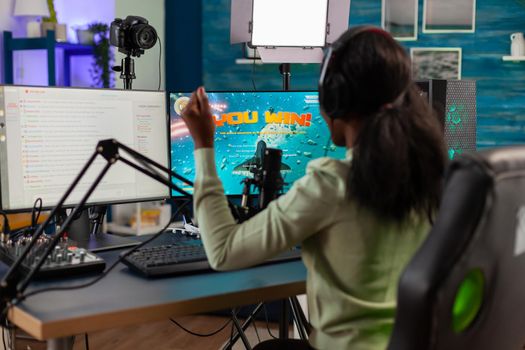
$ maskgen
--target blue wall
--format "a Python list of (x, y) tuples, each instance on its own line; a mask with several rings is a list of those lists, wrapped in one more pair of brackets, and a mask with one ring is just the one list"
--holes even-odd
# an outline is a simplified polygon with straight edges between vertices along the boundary
[[(419, 32), (417, 41), (402, 43), (407, 47), (459, 47), (463, 48), (462, 79), (475, 79), (478, 83), (478, 147), (485, 147), (525, 143), (525, 62), (519, 63), (503, 62), (501, 57), (508, 54), (510, 47), (509, 33), (525, 30), (525, 3), (518, 0), (478, 0), (477, 9), (476, 34), (439, 34), (425, 35), (421, 33), (423, 0), (419, 1)], [(233, 46), (229, 45), (229, 26), (230, 0), (203, 1), (202, 9), (203, 37), (202, 59), (203, 81), (208, 90), (253, 90), (252, 77), (258, 89), (281, 89), (281, 81), (277, 65), (236, 65), (235, 59), (241, 57), (241, 48), (237, 45)], [(380, 25), (381, 17), (381, 0), (352, 0), (350, 19), (350, 25), (367, 24)], [(292, 89), (315, 89), (319, 65), (292, 65)]]
[(202, 28), (201, 24), (202, 20), (202, 1), (172, 0), (165, 0), (165, 30), (166, 52), (165, 57), (166, 87), (166, 91), (191, 91), (202, 84)]

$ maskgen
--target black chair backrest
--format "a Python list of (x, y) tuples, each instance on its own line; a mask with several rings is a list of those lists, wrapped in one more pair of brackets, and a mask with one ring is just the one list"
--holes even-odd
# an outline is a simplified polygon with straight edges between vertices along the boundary
[(524, 349), (525, 341), (525, 147), (512, 147), (492, 150), (467, 155), (453, 162), (450, 166), (440, 209), (430, 234), (402, 274), (398, 290), (398, 304), (394, 329), (388, 350), (462, 349)]

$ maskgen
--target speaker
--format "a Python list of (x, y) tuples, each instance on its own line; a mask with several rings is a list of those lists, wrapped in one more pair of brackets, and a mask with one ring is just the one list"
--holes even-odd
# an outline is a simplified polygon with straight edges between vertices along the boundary
[(426, 98), (431, 106), (437, 113), (443, 125), (445, 134), (445, 138), (448, 148), (448, 155), (451, 160), (467, 151), (476, 151), (476, 131), (477, 123), (476, 100), (476, 82), (472, 80), (420, 80), (422, 81), (415, 81), (421, 91), (421, 95)]

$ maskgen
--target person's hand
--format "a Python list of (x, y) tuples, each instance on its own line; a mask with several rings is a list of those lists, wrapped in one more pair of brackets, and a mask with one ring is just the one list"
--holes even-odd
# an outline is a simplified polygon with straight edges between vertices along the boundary
[(213, 148), (214, 144), (215, 123), (214, 118), (211, 112), (207, 96), (204, 87), (199, 87), (192, 95), (190, 101), (182, 112), (182, 117), (189, 130), (190, 133), (194, 141), (195, 149), (202, 148)]

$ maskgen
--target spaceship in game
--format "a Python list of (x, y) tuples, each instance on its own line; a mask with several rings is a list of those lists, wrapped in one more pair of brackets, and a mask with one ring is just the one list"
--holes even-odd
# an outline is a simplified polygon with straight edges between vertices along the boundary
[[(255, 155), (236, 166), (233, 170), (233, 174), (248, 176), (252, 176), (256, 169), (262, 168), (264, 155), (267, 145), (265, 141), (259, 140), (257, 144)], [(283, 163), (281, 163), (280, 171), (284, 173), (291, 172), (291, 167)]]

